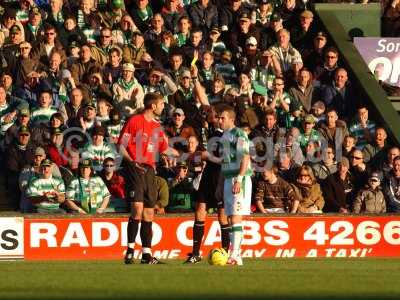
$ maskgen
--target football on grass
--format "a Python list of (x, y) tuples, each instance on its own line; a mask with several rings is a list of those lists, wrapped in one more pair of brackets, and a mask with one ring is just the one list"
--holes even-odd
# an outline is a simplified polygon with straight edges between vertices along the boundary
[(222, 248), (215, 248), (211, 250), (208, 256), (208, 261), (210, 265), (222, 266), (226, 264), (228, 259), (228, 253)]

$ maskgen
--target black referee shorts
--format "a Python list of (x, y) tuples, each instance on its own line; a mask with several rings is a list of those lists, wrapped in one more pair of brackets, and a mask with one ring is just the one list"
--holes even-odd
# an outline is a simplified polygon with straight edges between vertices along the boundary
[(134, 163), (127, 163), (125, 166), (125, 179), (126, 183), (125, 187), (126, 193), (126, 197), (128, 202), (143, 202), (145, 208), (154, 208), (157, 201), (157, 195), (158, 195), (155, 177), (155, 171), (151, 166), (146, 166), (140, 165), (145, 168), (144, 175), (142, 170), (138, 169)]
[(221, 172), (217, 172), (212, 175), (210, 173), (206, 174), (203, 174), (200, 184), (199, 189), (196, 194), (196, 202), (201, 203), (205, 203), (207, 209), (212, 208), (224, 208), (223, 194), (224, 178)]

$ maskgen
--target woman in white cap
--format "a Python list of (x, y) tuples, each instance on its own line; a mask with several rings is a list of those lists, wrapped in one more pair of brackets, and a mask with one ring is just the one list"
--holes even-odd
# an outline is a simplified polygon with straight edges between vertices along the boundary
[(143, 88), (134, 76), (135, 67), (130, 63), (124, 63), (122, 69), (122, 76), (113, 84), (112, 89), (114, 97), (113, 101), (114, 100), (121, 111), (123, 116), (127, 117), (133, 114), (143, 107), (143, 101), (144, 95)]

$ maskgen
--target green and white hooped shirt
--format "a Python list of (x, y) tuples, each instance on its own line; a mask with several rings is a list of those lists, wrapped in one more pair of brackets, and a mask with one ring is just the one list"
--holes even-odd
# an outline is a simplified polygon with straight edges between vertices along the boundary
[[(227, 131), (225, 131), (221, 138), (221, 149), (222, 153), (221, 154), (223, 158), (221, 170), (225, 178), (232, 178), (238, 176), (240, 171), (240, 166), (243, 156), (249, 154), (250, 142), (246, 133), (242, 129), (235, 127)], [(244, 176), (252, 176), (252, 171), (250, 164)]]
[(56, 211), (59, 209), (60, 204), (56, 201), (55, 196), (55, 192), (61, 193), (65, 193), (65, 186), (63, 180), (60, 178), (52, 176), (49, 178), (38, 177), (29, 182), (28, 189), (27, 187), (26, 194), (28, 197), (43, 196), (46, 194), (50, 201), (42, 202), (36, 205), (36, 207), (49, 212)]
[(80, 203), (83, 210), (88, 213), (95, 213), (97, 208), (99, 208), (106, 197), (111, 197), (107, 187), (101, 178), (97, 176), (95, 176), (88, 179), (88, 180), (81, 177), (77, 178), (74, 178), (68, 187), (66, 193), (66, 199), (69, 200)]
[(30, 120), (31, 124), (36, 124), (50, 121), (51, 116), (58, 111), (56, 107), (51, 106), (47, 108), (40, 108), (40, 107), (32, 109), (31, 118)]
[(107, 135), (112, 139), (114, 139), (119, 138), (120, 134), (121, 131), (124, 125), (124, 122), (121, 121), (120, 124), (114, 125), (110, 123), (106, 125)]
[(94, 170), (97, 171), (101, 171), (103, 162), (107, 157), (111, 157), (111, 158), (115, 159), (116, 155), (116, 153), (114, 145), (111, 145), (105, 142), (102, 143), (104, 144), (97, 146), (92, 143), (89, 143), (85, 145), (82, 155), (83, 158), (92, 160)]
[(4, 137), (8, 129), (13, 125), (17, 118), (16, 119), (16, 115), (10, 122), (6, 123), (5, 119), (5, 115), (7, 114), (9, 110), (9, 106), (8, 103), (6, 103), (2, 106), (0, 106), (0, 137)]
[(23, 10), (19, 9), (18, 11), (17, 9), (16, 16), (16, 20), (24, 24), (25, 23), (27, 23), (29, 19), (29, 11), (25, 10)]

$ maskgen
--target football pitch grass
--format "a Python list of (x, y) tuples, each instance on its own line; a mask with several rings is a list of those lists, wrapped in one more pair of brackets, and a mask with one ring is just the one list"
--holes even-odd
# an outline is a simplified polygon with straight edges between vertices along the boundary
[(159, 300), (170, 299), (321, 299), (400, 299), (400, 260), (390, 259), (368, 259), (245, 259), (244, 267), (222, 266), (224, 267), (210, 266), (205, 262), (195, 265), (183, 265), (181, 260), (168, 261), (166, 265), (125, 265), (120, 261), (94, 261), (30, 262), (24, 261), (0, 262), (0, 299), (155, 299)]

